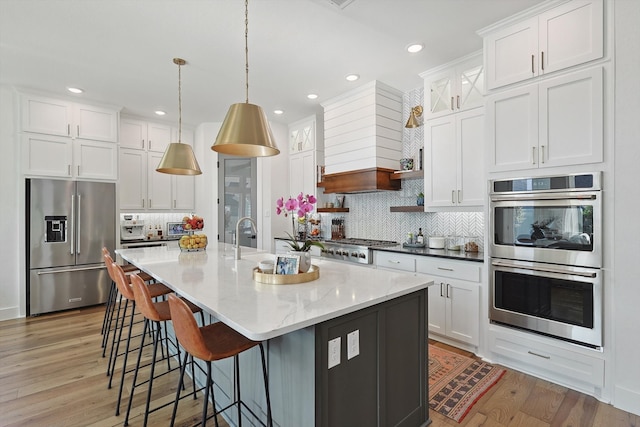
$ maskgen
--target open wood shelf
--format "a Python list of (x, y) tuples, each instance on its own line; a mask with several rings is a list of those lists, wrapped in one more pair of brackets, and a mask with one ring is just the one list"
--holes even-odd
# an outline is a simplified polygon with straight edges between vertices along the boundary
[(414, 171), (399, 173), (395, 173), (391, 174), (390, 179), (393, 180), (414, 179), (423, 179), (424, 177), (424, 171), (422, 170), (416, 170), (418, 171)]
[(345, 212), (349, 212), (349, 208), (316, 208), (317, 212), (322, 213), (334, 213)]
[(391, 206), (390, 208), (390, 212), (424, 212), (424, 206)]

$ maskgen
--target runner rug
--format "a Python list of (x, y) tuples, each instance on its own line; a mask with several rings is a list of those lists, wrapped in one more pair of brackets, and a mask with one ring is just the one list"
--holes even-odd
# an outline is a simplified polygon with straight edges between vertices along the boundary
[(429, 405), (431, 409), (457, 422), (461, 422), (475, 404), (491, 387), (497, 383), (504, 374), (505, 370), (481, 361), (476, 360), (429, 344)]

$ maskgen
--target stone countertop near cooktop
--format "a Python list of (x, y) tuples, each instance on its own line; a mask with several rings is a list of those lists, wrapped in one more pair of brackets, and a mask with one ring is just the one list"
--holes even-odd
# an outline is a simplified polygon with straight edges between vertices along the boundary
[(371, 249), (377, 251), (394, 252), (398, 253), (437, 257), (467, 261), (484, 262), (484, 252), (465, 252), (464, 250), (456, 251), (452, 251), (445, 249), (431, 249), (427, 247), (421, 248), (412, 248), (404, 247), (400, 244), (396, 246), (386, 247), (376, 247)]

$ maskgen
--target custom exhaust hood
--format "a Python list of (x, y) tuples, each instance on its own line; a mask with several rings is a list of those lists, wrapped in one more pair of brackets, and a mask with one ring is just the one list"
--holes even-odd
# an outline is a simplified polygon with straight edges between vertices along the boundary
[(378, 81), (374, 81), (323, 103), (324, 117), (325, 172), (323, 183), (325, 193), (357, 193), (383, 191), (396, 191), (401, 189), (401, 181), (391, 179), (394, 170), (398, 168), (402, 152), (402, 92)]

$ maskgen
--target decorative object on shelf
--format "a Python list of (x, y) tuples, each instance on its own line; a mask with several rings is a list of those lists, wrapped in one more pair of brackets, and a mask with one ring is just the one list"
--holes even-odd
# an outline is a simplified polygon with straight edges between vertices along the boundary
[(405, 126), (407, 128), (415, 128), (420, 126), (421, 124), (419, 120), (423, 113), (423, 107), (419, 105), (414, 107), (413, 107), (410, 112), (409, 118)]
[(249, 157), (263, 157), (276, 155), (280, 153), (273, 136), (265, 113), (260, 106), (249, 103), (249, 89), (248, 40), (248, 0), (245, 0), (245, 63), (246, 99), (245, 103), (237, 103), (230, 106), (221, 128), (211, 149), (217, 152), (230, 155)]
[(417, 206), (424, 206), (424, 194), (421, 192), (420, 192), (417, 197)]
[(186, 60), (179, 58), (174, 58), (173, 61), (178, 67), (178, 78), (179, 82), (178, 89), (179, 118), (178, 137), (178, 142), (169, 144), (156, 170), (158, 172), (177, 175), (198, 175), (202, 174), (200, 168), (192, 148), (189, 144), (182, 143), (181, 139), (182, 115), (181, 88), (181, 66), (186, 64)]
[(312, 246), (317, 246), (324, 249), (322, 243), (318, 241), (307, 239), (308, 233), (305, 232), (304, 239), (297, 240), (294, 236), (298, 235), (296, 231), (296, 222), (301, 223), (308, 224), (309, 215), (313, 210), (317, 199), (312, 195), (304, 195), (301, 193), (295, 198), (291, 197), (285, 201), (283, 196), (276, 201), (276, 211), (277, 215), (284, 214), (285, 217), (290, 216), (292, 225), (292, 234), (287, 233), (291, 240), (287, 242), (292, 251), (303, 252), (308, 252)]
[(336, 196), (335, 203), (335, 207), (338, 208), (342, 208), (344, 207), (345, 195), (338, 195), (340, 196)]
[(400, 169), (403, 171), (412, 171), (414, 167), (414, 162), (413, 158), (404, 158), (400, 159)]

